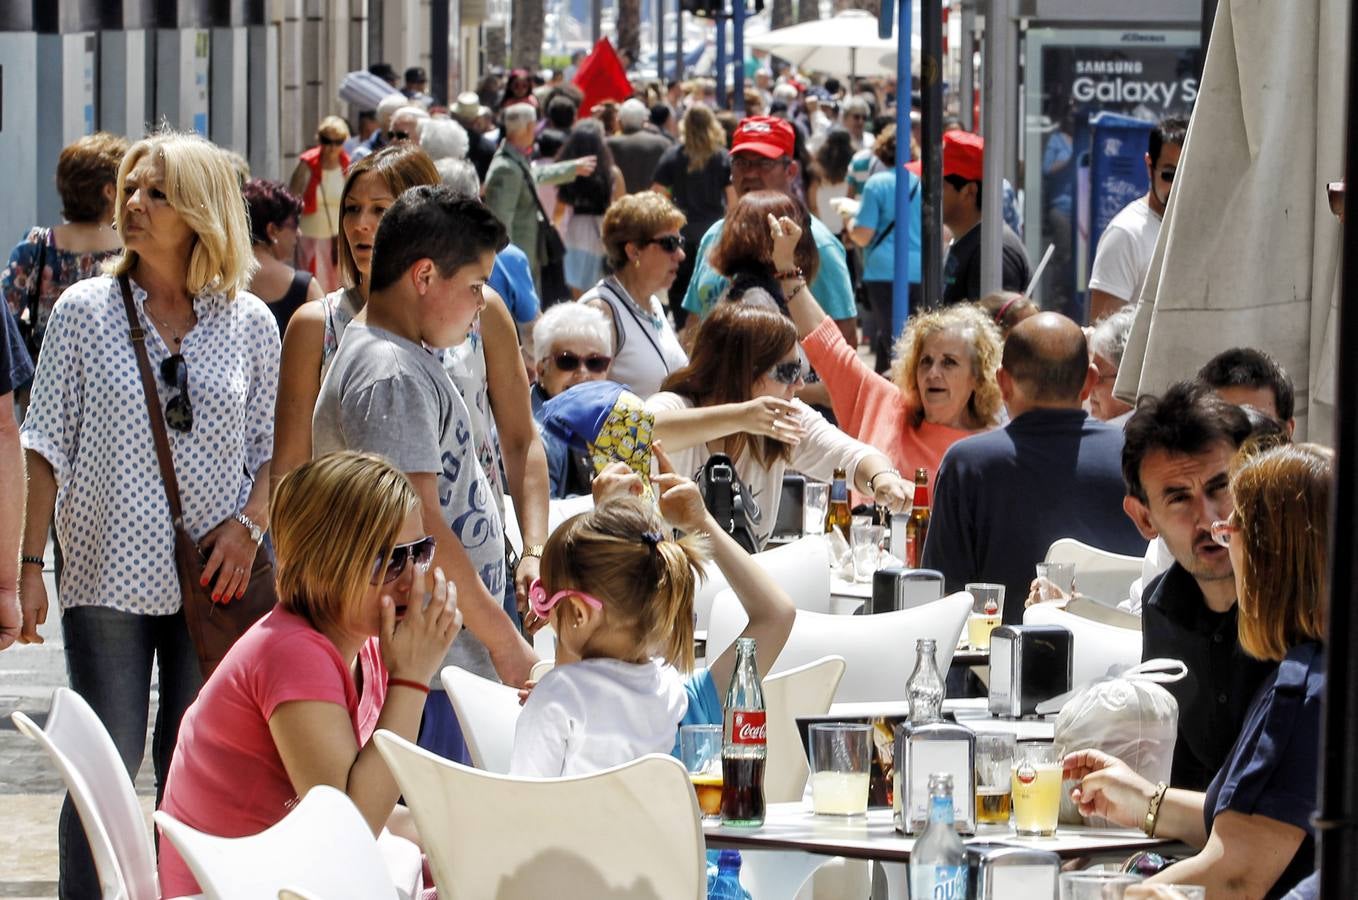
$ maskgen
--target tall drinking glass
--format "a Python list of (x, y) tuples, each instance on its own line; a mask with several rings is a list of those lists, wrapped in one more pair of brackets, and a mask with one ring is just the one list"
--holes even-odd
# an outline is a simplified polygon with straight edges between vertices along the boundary
[(829, 484), (809, 481), (805, 484), (804, 495), (803, 518), (803, 533), (809, 535), (823, 534), (825, 529), (825, 522), (828, 509), (829, 495)]
[(872, 751), (872, 725), (859, 723), (816, 723), (809, 726), (810, 759), (812, 775), (812, 800), (814, 814), (848, 816), (866, 814), (867, 809)]
[(1063, 872), (1059, 878), (1059, 892), (1060, 900), (1120, 900), (1124, 897), (1127, 886), (1141, 882), (1143, 878), (1136, 874), (1118, 872), (1085, 870), (1087, 871)]
[(1012, 771), (1011, 787), (1015, 829), (1019, 836), (1054, 836), (1059, 816), (1062, 780), (1062, 769), (1059, 755), (1052, 744), (1041, 742), (1023, 742), (1017, 744)]
[(722, 758), (723, 726), (719, 724), (682, 725), (680, 732), (681, 760), (689, 773), (705, 821), (720, 821), (721, 801), (723, 785)]
[(1036, 574), (1039, 579), (1044, 579), (1044, 583), (1039, 587), (1042, 601), (1069, 599), (1074, 596), (1075, 565), (1071, 563), (1044, 563), (1036, 564)]
[(882, 525), (856, 522), (851, 525), (850, 532), (854, 579), (859, 582), (871, 582), (874, 574), (880, 566), (882, 544), (886, 531)]
[(1011, 806), (1011, 783), (1016, 745), (1014, 736), (1009, 734), (984, 734), (977, 734), (976, 745), (975, 811), (978, 824), (1008, 824)]

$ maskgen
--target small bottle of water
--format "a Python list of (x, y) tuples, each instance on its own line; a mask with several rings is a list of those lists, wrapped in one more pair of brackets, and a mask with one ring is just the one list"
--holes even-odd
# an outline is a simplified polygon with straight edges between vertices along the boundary
[(741, 857), (739, 851), (728, 849), (721, 851), (718, 857), (716, 877), (709, 876), (707, 896), (711, 900), (750, 900), (751, 896), (744, 888), (739, 879), (741, 864)]
[(949, 774), (932, 774), (929, 779), (930, 803), (928, 825), (914, 846), (909, 863), (910, 897), (914, 900), (964, 900), (968, 895), (968, 870), (963, 842), (954, 828), (953, 795), (953, 777)]

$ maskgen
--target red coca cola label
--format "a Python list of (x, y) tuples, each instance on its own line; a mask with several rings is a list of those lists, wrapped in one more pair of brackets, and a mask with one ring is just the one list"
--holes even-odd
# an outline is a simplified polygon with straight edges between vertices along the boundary
[(765, 745), (767, 740), (766, 723), (766, 713), (762, 710), (733, 711), (733, 717), (730, 742), (739, 745)]

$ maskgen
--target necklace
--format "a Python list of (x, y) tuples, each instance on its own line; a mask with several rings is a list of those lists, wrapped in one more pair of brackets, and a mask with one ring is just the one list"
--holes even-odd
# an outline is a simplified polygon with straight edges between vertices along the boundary
[(615, 274), (612, 279), (619, 289), (619, 293), (629, 307), (647, 320), (653, 329), (660, 331), (663, 327), (663, 319), (657, 316), (649, 309), (644, 307), (634, 299), (630, 291)]
[(151, 309), (149, 303), (144, 303), (143, 307), (152, 320), (165, 330), (170, 332), (172, 341), (177, 352), (182, 342), (183, 337), (193, 326), (196, 322), (196, 314), (190, 310), (187, 327), (181, 328), (176, 327), (158, 317)]

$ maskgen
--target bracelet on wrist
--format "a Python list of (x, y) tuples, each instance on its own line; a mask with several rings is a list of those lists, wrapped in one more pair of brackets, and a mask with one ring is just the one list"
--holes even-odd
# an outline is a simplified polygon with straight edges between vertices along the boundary
[(428, 685), (424, 683), (409, 679), (389, 676), (387, 680), (388, 690), (394, 687), (405, 687), (419, 691), (426, 695), (430, 694), (430, 689)]
[(775, 276), (776, 280), (781, 281), (804, 278), (803, 272), (800, 267), (795, 266), (787, 270), (778, 272)]
[(1155, 792), (1149, 802), (1142, 830), (1149, 837), (1154, 838), (1160, 809), (1168, 787), (1164, 781), (1156, 784)]
[(25, 555), (20, 556), (21, 565), (36, 565), (41, 567), (45, 567), (45, 561), (42, 555)]

